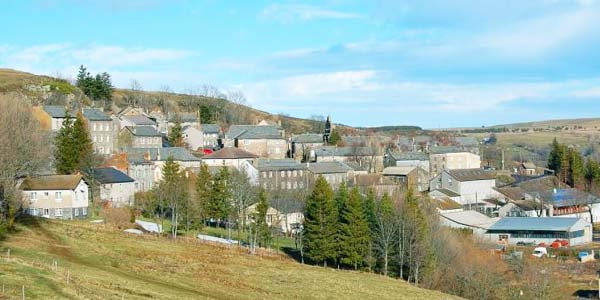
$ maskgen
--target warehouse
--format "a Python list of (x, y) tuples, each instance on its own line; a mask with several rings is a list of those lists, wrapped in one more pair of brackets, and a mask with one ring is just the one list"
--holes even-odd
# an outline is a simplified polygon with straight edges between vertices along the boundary
[(580, 245), (592, 242), (592, 225), (588, 222), (581, 218), (547, 217), (506, 217), (501, 219), (494, 224), (487, 230), (486, 234), (491, 241), (504, 241), (509, 244), (515, 244), (519, 242), (532, 243), (538, 244), (543, 242), (548, 244), (558, 239), (563, 240), (568, 240), (570, 245)]

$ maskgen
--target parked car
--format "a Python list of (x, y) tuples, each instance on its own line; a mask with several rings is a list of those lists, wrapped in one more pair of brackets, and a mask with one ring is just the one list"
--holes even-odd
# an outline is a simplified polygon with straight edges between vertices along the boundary
[(544, 247), (536, 247), (531, 255), (538, 258), (542, 258), (548, 256), (548, 253), (546, 248)]
[(567, 240), (556, 240), (552, 242), (550, 246), (551, 248), (556, 249), (558, 248), (565, 247), (569, 246), (569, 241)]

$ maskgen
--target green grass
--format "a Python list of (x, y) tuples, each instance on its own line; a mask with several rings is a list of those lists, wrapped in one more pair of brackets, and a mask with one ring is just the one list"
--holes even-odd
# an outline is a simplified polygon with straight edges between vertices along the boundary
[[(192, 238), (181, 238), (176, 241), (151, 235), (137, 236), (125, 234), (106, 225), (92, 224), (87, 221), (48, 221), (38, 220), (26, 225), (19, 225), (19, 232), (10, 235), (0, 243), (0, 282), (6, 290), (0, 299), (20, 299), (21, 287), (25, 286), (27, 299), (401, 299), (459, 299), (442, 293), (417, 288), (401, 281), (373, 274), (302, 265), (283, 255), (273, 252), (265, 251), (254, 256), (239, 248), (205, 244)], [(6, 259), (6, 250), (11, 248), (11, 260)], [(58, 270), (52, 270), (52, 264), (55, 259), (58, 263)], [(67, 273), (71, 282), (67, 285)]]

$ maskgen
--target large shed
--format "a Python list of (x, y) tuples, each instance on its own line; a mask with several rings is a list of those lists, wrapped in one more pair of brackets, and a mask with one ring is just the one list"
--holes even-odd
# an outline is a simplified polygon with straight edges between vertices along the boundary
[(486, 233), (489, 238), (496, 241), (504, 240), (509, 244), (515, 244), (519, 242), (534, 243), (552, 243), (555, 239), (568, 240), (570, 245), (580, 245), (592, 242), (592, 224), (581, 218), (551, 217), (506, 217), (501, 219), (490, 227)]

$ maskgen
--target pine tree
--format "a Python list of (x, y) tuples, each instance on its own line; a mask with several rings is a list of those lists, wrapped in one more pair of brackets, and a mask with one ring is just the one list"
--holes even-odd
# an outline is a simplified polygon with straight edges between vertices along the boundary
[(333, 191), (325, 179), (320, 175), (315, 183), (314, 189), (307, 199), (306, 208), (306, 212), (304, 224), (303, 243), (308, 257), (315, 262), (322, 263), (326, 266), (328, 260), (336, 258), (336, 239), (338, 218), (336, 206), (333, 197)]
[(207, 165), (203, 163), (198, 174), (196, 182), (196, 201), (195, 205), (199, 208), (200, 213), (200, 217), (205, 221), (207, 217), (207, 212), (210, 211), (210, 204), (212, 197), (212, 176), (209, 170)]
[(269, 207), (269, 204), (265, 190), (261, 188), (258, 194), (258, 202), (256, 208), (256, 212), (255, 221), (256, 229), (255, 231), (257, 235), (258, 243), (261, 247), (269, 247), (271, 240), (271, 232), (266, 220)]
[(329, 144), (332, 145), (338, 145), (338, 143), (340, 143), (342, 139), (338, 131), (334, 129), (331, 132), (331, 134), (329, 140)]
[(339, 263), (344, 251), (344, 239), (343, 235), (345, 234), (344, 229), (344, 223), (343, 214), (346, 207), (349, 199), (349, 195), (348, 190), (346, 183), (342, 182), (338, 188), (335, 195), (335, 202), (338, 219), (337, 222), (337, 227), (336, 234), (333, 238), (335, 239), (336, 243), (336, 262), (339, 268)]
[(229, 185), (229, 172), (227, 167), (223, 167), (216, 175), (213, 180), (211, 195), (212, 193), (212, 198), (208, 205), (207, 214), (212, 218), (216, 220), (223, 221), (227, 220), (230, 214), (231, 208), (231, 193)]
[(179, 164), (174, 161), (172, 156), (169, 156), (165, 162), (164, 166), (162, 168), (162, 178), (158, 187), (158, 192), (160, 196), (160, 203), (161, 217), (164, 219), (168, 211), (171, 215), (172, 235), (175, 239), (177, 235), (180, 211), (183, 207), (183, 204), (187, 196), (186, 185), (181, 181), (185, 180), (181, 172)]
[(586, 190), (592, 194), (597, 195), (600, 188), (600, 163), (588, 157), (585, 168), (585, 172)]
[(569, 167), (568, 171), (567, 184), (575, 188), (584, 188), (585, 173), (585, 169), (583, 159), (579, 153), (575, 150), (569, 147), (567, 151), (568, 155), (568, 163)]
[[(366, 216), (370, 231), (370, 236), (374, 236), (377, 229), (376, 205), (375, 200), (375, 193), (372, 187), (367, 190), (367, 195), (363, 204)], [(376, 262), (375, 253), (375, 246), (372, 237), (369, 242), (367, 256), (365, 260), (369, 269), (369, 270), (373, 270)]]
[(415, 195), (412, 189), (409, 189), (405, 196), (402, 217), (403, 224), (406, 231), (403, 237), (406, 241), (406, 250), (407, 262), (410, 275), (417, 286), (424, 274), (430, 271), (433, 263), (434, 255), (431, 244), (431, 234), (427, 219), (422, 208), (419, 206), (419, 200)]
[(77, 161), (76, 169), (81, 171), (88, 172), (94, 165), (94, 159), (93, 146), (88, 129), (87, 124), (81, 112), (78, 112), (77, 116), (72, 128), (72, 136), (74, 151)]
[(63, 123), (61, 128), (55, 138), (55, 143), (56, 149), (54, 154), (55, 160), (55, 169), (58, 174), (72, 174), (77, 167), (78, 161), (78, 156), (73, 141), (73, 121), (70, 115), (68, 113)]
[(363, 263), (368, 253), (370, 240), (370, 231), (369, 224), (360, 193), (355, 186), (350, 193), (349, 198), (347, 202), (342, 215), (343, 223), (343, 255), (342, 262), (353, 266), (355, 270)]
[[(558, 143), (557, 139), (555, 137), (551, 145), (551, 149), (548, 160), (548, 168), (554, 171), (556, 175), (560, 177), (562, 170), (563, 166), (564, 146)], [(564, 180), (564, 178), (560, 178), (558, 179)]]
[(184, 146), (183, 131), (180, 118), (177, 115), (175, 118), (175, 124), (170, 130), (168, 138), (169, 142), (169, 144), (173, 147), (180, 147)]

